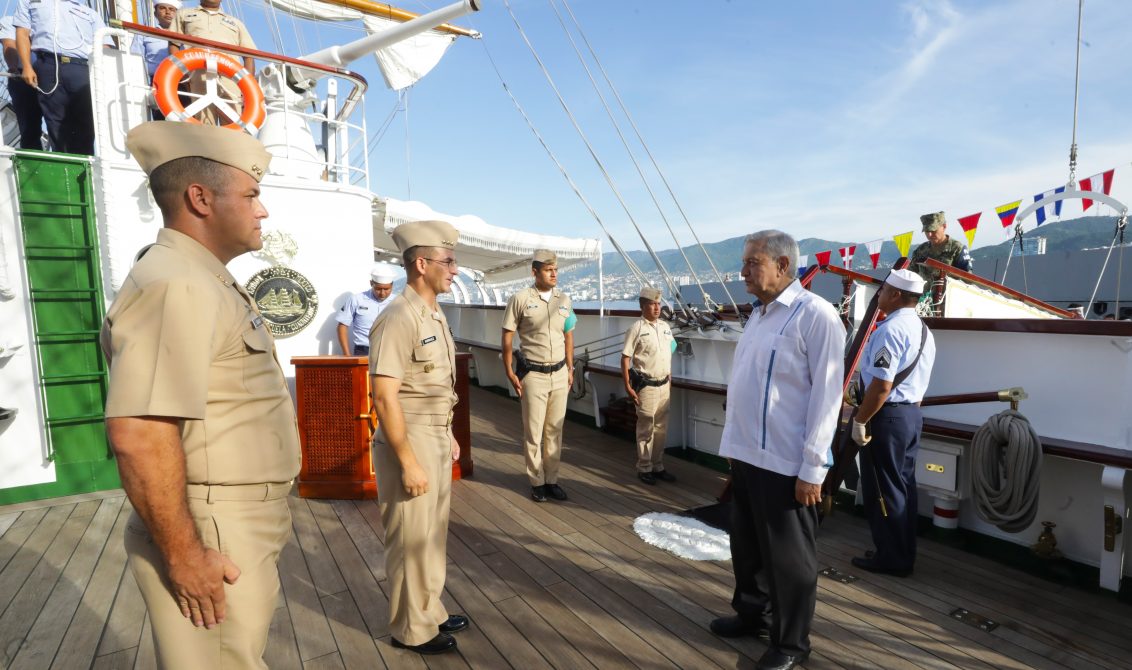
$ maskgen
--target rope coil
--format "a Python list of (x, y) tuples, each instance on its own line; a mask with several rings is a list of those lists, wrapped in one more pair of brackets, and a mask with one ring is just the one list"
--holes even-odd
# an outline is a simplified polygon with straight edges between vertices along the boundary
[(1041, 472), (1042, 450), (1040, 439), (1027, 418), (1017, 410), (1007, 410), (989, 418), (976, 432), (971, 441), (970, 465), (972, 492), (979, 518), (1007, 532), (1016, 533), (1030, 527), (1036, 515)]

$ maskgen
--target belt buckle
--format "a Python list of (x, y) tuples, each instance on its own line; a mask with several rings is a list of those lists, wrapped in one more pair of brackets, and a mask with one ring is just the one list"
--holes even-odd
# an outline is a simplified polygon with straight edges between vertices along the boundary
[(67, 56), (58, 56), (58, 57), (61, 63), (68, 64), (71, 62), (71, 58)]
[(453, 423), (454, 415), (454, 410), (450, 410), (448, 414), (447, 419), (446, 427), (450, 427)]

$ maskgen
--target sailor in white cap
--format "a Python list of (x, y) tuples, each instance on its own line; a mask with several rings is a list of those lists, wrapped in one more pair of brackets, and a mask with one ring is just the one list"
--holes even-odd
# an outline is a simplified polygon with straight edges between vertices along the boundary
[(369, 352), (369, 335), (371, 327), (378, 316), (391, 302), (393, 297), (393, 285), (400, 274), (399, 270), (389, 263), (376, 263), (371, 270), (369, 290), (350, 295), (337, 313), (337, 336), (344, 355), (366, 356)]
[[(137, 36), (131, 47), (131, 52), (142, 55), (144, 59), (148, 75), (152, 78), (158, 66), (169, 54), (169, 41), (163, 38), (144, 34)], [(153, 17), (157, 27), (168, 31), (178, 11), (182, 6), (181, 0), (156, 0), (153, 4)], [(156, 112), (155, 116), (160, 116), (160, 112)]]
[(918, 516), (915, 465), (922, 427), (922, 416), (919, 404), (927, 390), (935, 356), (935, 345), (933, 335), (917, 314), (915, 308), (924, 290), (925, 279), (912, 270), (892, 270), (880, 291), (877, 305), (888, 315), (870, 338), (862, 357), (861, 380), (864, 393), (851, 428), (854, 441), (861, 446), (863, 498), (876, 550), (872, 554), (852, 559), (852, 565), (865, 570), (897, 576), (910, 576), (914, 567)]

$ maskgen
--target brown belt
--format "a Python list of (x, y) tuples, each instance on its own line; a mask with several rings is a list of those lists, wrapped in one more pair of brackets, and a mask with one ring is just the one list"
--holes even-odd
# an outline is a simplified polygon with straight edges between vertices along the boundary
[(406, 424), (440, 426), (451, 426), (453, 418), (453, 412), (451, 411), (446, 414), (423, 414), (403, 413)]
[(188, 498), (208, 501), (209, 503), (217, 501), (269, 501), (287, 497), (291, 491), (293, 482), (273, 483), (267, 483), (236, 485), (222, 485), (188, 484), (186, 488)]

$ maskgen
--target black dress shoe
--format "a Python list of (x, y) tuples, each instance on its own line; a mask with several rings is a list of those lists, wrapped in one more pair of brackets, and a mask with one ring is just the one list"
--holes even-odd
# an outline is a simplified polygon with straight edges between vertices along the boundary
[(468, 628), (470, 623), (469, 618), (463, 615), (450, 615), (446, 621), (438, 626), (440, 633), (449, 634), (459, 632)]
[(556, 484), (548, 484), (544, 487), (546, 494), (558, 501), (564, 501), (568, 499), (568, 496), (562, 487), (555, 483)]
[(547, 498), (546, 491), (545, 492), (546, 486), (533, 486), (531, 490), (531, 497), (534, 501), (539, 502), (546, 502)]
[(8, 419), (15, 416), (19, 410), (0, 407), (0, 421)]
[(676, 477), (664, 469), (659, 471), (653, 471), (652, 475), (653, 475), (655, 479), (668, 483), (676, 482)]
[(769, 628), (764, 624), (750, 624), (737, 615), (713, 619), (710, 623), (710, 629), (715, 635), (725, 638), (735, 638), (749, 636), (769, 640)]
[(652, 472), (639, 472), (637, 476), (640, 481), (648, 485), (656, 485), (656, 478)]
[(457, 641), (451, 635), (442, 632), (427, 642), (417, 645), (407, 645), (394, 638), (391, 638), (393, 647), (407, 650), (426, 655), (430, 655), (439, 654), (455, 650), (457, 647)]
[(872, 573), (883, 574), (899, 577), (907, 577), (913, 574), (913, 568), (897, 568), (879, 565), (873, 557), (855, 557), (851, 559), (851, 564), (855, 567)]
[(786, 654), (774, 648), (769, 648), (759, 660), (756, 666), (757, 670), (791, 670), (799, 665), (803, 664), (809, 658), (809, 653), (797, 655), (792, 655)]

